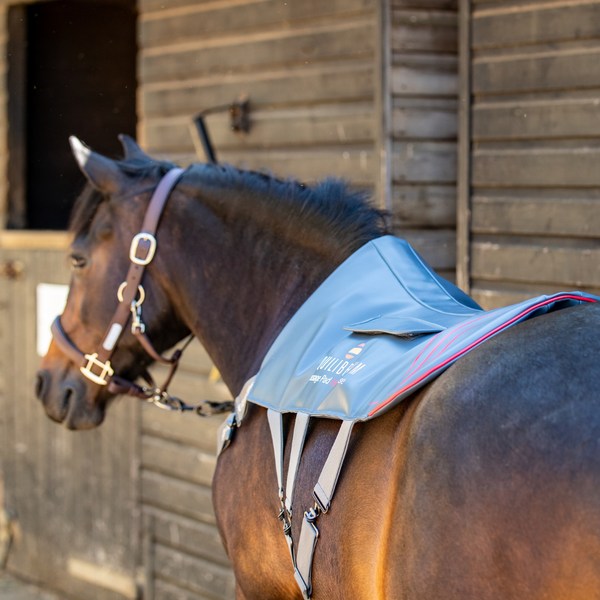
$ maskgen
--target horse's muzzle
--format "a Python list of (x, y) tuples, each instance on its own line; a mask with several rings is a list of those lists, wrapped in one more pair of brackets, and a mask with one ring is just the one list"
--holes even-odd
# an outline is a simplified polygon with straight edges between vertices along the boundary
[(35, 394), (42, 403), (47, 414), (52, 420), (64, 424), (67, 429), (75, 430), (90, 429), (99, 425), (104, 420), (104, 409), (87, 401), (87, 387), (80, 379), (68, 376), (60, 382), (54, 382), (50, 372), (46, 370), (41, 370), (36, 374), (35, 387)]

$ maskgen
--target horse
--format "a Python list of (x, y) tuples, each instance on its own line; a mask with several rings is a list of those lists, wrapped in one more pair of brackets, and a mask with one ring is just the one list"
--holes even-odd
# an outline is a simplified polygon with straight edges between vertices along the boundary
[[(600, 378), (600, 306), (593, 304), (562, 310), (521, 323), (472, 350), (433, 381), (380, 417), (355, 425), (333, 505), (321, 519), (313, 569), (313, 599), (516, 600), (600, 599), (600, 396), (596, 384)], [(331, 179), (313, 187), (227, 166), (196, 164), (187, 169), (170, 195), (156, 235), (158, 249), (144, 276), (146, 333), (160, 353), (193, 332), (204, 345), (234, 397), (258, 370), (266, 352), (290, 318), (336, 267), (366, 243), (388, 232), (384, 214), (369, 203), (367, 196)], [(73, 273), (61, 327), (79, 349), (97, 348), (118, 302), (115, 292), (128, 270), (130, 242), (139, 230), (153, 189), (174, 165), (149, 158), (130, 138), (121, 137), (126, 158), (114, 161), (79, 145), (74, 153), (89, 182), (76, 203), (70, 227), (74, 239), (69, 250)], [(251, 404), (231, 446), (219, 456), (213, 483), (213, 498), (218, 527), (235, 574), (237, 600), (302, 599), (277, 514), (280, 506), (266, 409)], [(84, 377), (75, 363), (52, 342), (38, 372), (35, 391), (50, 418), (72, 430), (99, 426), (115, 395)], [(312, 505), (311, 490), (339, 429), (333, 420), (312, 418), (297, 477), (293, 509), (298, 514)], [(112, 360), (114, 371), (134, 379), (153, 359), (128, 330), (119, 339)], [(290, 461), (290, 435), (285, 442), (284, 465)], [(289, 433), (294, 417), (283, 415), (284, 430)], [(293, 538), (298, 540), (300, 520), (292, 522)]]

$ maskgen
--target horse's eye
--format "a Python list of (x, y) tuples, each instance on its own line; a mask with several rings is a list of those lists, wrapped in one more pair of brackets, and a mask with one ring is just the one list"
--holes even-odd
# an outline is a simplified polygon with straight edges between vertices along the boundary
[(77, 270), (81, 269), (85, 267), (87, 263), (87, 259), (84, 256), (76, 254), (72, 254), (70, 257), (72, 269)]

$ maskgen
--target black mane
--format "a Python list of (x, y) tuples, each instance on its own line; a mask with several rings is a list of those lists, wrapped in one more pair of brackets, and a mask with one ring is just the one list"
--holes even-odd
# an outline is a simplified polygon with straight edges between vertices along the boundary
[[(233, 222), (238, 222), (244, 226), (253, 221), (260, 227), (277, 231), (279, 236), (289, 238), (302, 236), (306, 241), (328, 239), (327, 246), (334, 244), (348, 256), (369, 241), (387, 233), (386, 213), (374, 207), (370, 200), (370, 193), (366, 190), (352, 189), (346, 181), (330, 178), (313, 186), (308, 186), (293, 180), (282, 181), (269, 174), (237, 169), (229, 165), (217, 165), (201, 163), (190, 166), (182, 184), (191, 191), (190, 196), (198, 198), (212, 210)], [(70, 224), (70, 231), (77, 237), (86, 234), (99, 205), (106, 197), (88, 184), (75, 203)], [(132, 185), (148, 179), (156, 182), (170, 169), (175, 166), (170, 163), (139, 159), (129, 159), (117, 163), (123, 173), (132, 179)]]

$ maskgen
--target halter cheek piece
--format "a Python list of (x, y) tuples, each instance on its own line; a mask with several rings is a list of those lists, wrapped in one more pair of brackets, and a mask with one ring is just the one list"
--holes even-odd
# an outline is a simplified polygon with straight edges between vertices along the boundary
[[(80, 368), (81, 373), (87, 378), (98, 385), (105, 386), (111, 394), (123, 394), (151, 401), (163, 408), (174, 410), (195, 410), (202, 416), (208, 416), (214, 412), (220, 412), (221, 404), (227, 404), (227, 410), (232, 403), (213, 403), (206, 401), (194, 406), (184, 404), (181, 400), (168, 396), (167, 388), (176, 370), (183, 351), (193, 338), (193, 333), (182, 348), (175, 351), (170, 358), (163, 357), (154, 348), (145, 331), (145, 325), (142, 320), (141, 308), (146, 296), (142, 281), (145, 268), (152, 260), (157, 248), (155, 234), (166, 203), (172, 191), (184, 173), (185, 169), (173, 168), (161, 179), (152, 196), (143, 222), (142, 229), (132, 240), (129, 257), (131, 262), (125, 281), (119, 286), (117, 293), (119, 304), (111, 320), (98, 351), (91, 354), (82, 353), (71, 341), (61, 326), (60, 316), (56, 318), (51, 327), (54, 341), (63, 353)], [(131, 315), (131, 330), (144, 349), (155, 360), (171, 367), (165, 383), (161, 387), (157, 386), (148, 372), (144, 372), (143, 377), (151, 387), (142, 387), (133, 382), (115, 375), (110, 360), (120, 337)]]

